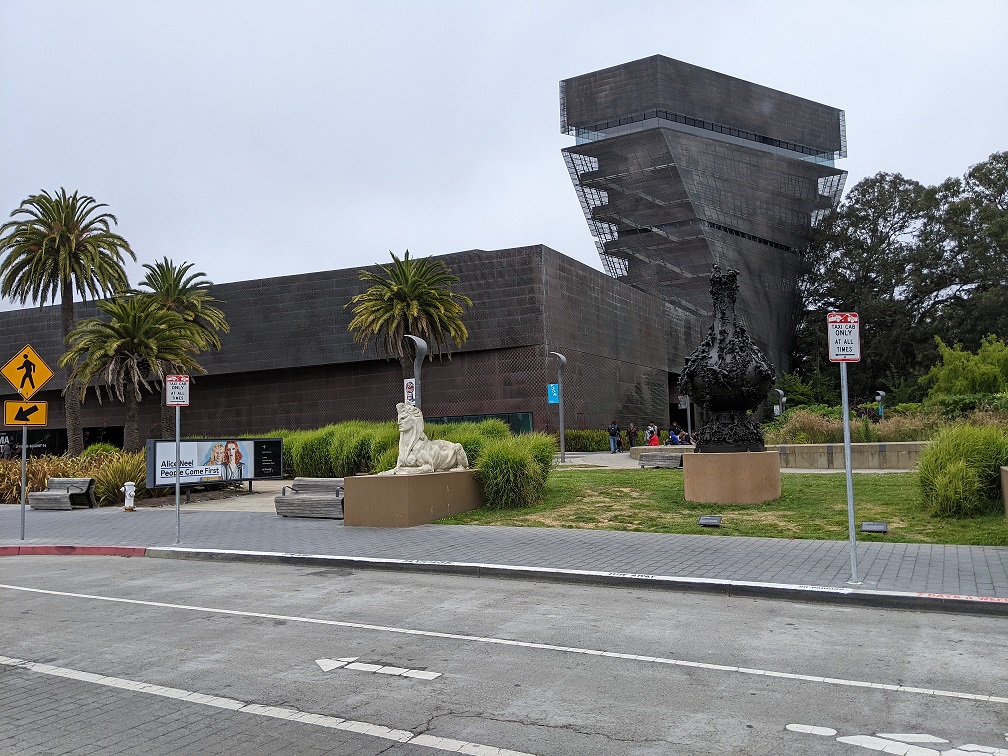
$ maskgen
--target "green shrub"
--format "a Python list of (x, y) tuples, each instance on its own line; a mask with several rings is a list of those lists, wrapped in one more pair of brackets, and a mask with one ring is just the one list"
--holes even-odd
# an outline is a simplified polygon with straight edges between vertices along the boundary
[(296, 475), (306, 477), (335, 477), (332, 463), (330, 446), (332, 438), (337, 432), (337, 426), (329, 425), (320, 429), (306, 432), (304, 437), (295, 444), (292, 454)]
[(918, 402), (911, 402), (907, 403), (902, 403), (891, 406), (885, 406), (884, 413), (886, 418), (920, 413), (922, 408), (922, 404)]
[[(394, 467), (398, 452), (399, 432), (397, 422), (373, 423), (372, 444), (372, 472)], [(389, 450), (394, 450), (392, 464), (387, 468), (379, 467), (379, 459), (383, 459)]]
[(606, 451), (610, 450), (608, 432), (604, 430), (587, 429), (589, 430), (565, 430), (565, 451), (572, 452), (587, 452)]
[[(93, 470), (108, 454), (97, 454), (89, 459), (78, 457), (47, 455), (28, 457), (26, 464), (27, 492), (44, 490), (50, 477), (94, 477)], [(0, 460), (0, 501), (8, 503), (19, 503), (21, 495), (21, 463), (19, 458), (9, 460)]]
[(539, 463), (533, 455), (531, 445), (523, 445), (518, 438), (489, 441), (483, 449), (476, 474), (483, 490), (487, 507), (495, 509), (532, 506), (541, 503), (545, 484), (545, 476)]
[(873, 424), (869, 416), (862, 416), (856, 421), (851, 421), (851, 439), (852, 443), (875, 443), (881, 440), (877, 424)]
[(890, 416), (887, 411), (886, 419), (876, 425), (880, 440), (884, 442), (925, 441), (932, 439), (945, 424), (939, 415), (919, 411)]
[(146, 488), (146, 459), (145, 452), (129, 453), (121, 452), (106, 460), (86, 477), (95, 477), (95, 497), (100, 505), (115, 505), (124, 503), (125, 494), (121, 489), (128, 480), (136, 483), (135, 498), (144, 498), (150, 493)]
[(119, 447), (109, 443), (100, 442), (92, 444), (85, 448), (79, 456), (83, 458), (89, 458), (99, 454), (118, 453), (122, 451)]
[[(475, 467), (482, 453), (483, 446), (492, 441), (510, 438), (510, 430), (506, 436), (497, 438), (485, 435), (480, 427), (482, 423), (448, 423), (431, 425), (427, 431), (429, 439), (442, 439), (463, 445), (470, 467)], [(500, 429), (494, 428), (491, 432), (496, 432)], [(498, 420), (501, 425), (508, 427)]]
[(931, 515), (943, 517), (969, 517), (997, 508), (1000, 498), (1000, 467), (1008, 464), (1008, 433), (998, 427), (979, 427), (962, 424), (941, 431), (922, 453), (918, 463), (918, 475), (922, 502)]
[(331, 477), (348, 477), (363, 472), (370, 472), (373, 467), (373, 442), (376, 431), (375, 424), (358, 421), (349, 421), (333, 426), (327, 437)]
[(982, 485), (977, 471), (964, 460), (960, 459), (939, 470), (934, 482), (934, 488), (929, 504), (929, 513), (936, 517), (952, 518), (966, 516), (964, 509), (967, 502), (981, 502), (983, 497)]
[(480, 434), (486, 438), (497, 440), (510, 438), (512, 434), (509, 425), (498, 418), (488, 418), (475, 424)]
[(788, 409), (783, 415), (764, 429), (765, 441), (770, 444), (806, 444), (843, 443), (843, 431), (842, 412), (834, 419), (817, 411), (819, 406)]
[(543, 485), (545, 485), (547, 477), (553, 468), (555, 457), (559, 450), (556, 437), (550, 434), (538, 432), (519, 435), (515, 437), (515, 443), (529, 452), (538, 467)]
[(398, 457), (398, 446), (385, 449), (378, 457), (374, 459), (374, 465), (373, 472), (377, 473), (393, 469), (396, 466)]
[(297, 460), (300, 455), (300, 449), (302, 445), (309, 437), (312, 431), (301, 430), (276, 432), (274, 436), (282, 438), (283, 444), (283, 464), (285, 477), (290, 478), (296, 477), (299, 475), (305, 475), (298, 468)]

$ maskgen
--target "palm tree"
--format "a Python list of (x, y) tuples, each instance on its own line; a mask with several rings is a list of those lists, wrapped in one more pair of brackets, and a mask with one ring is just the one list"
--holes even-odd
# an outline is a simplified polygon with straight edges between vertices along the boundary
[(469, 336), (462, 319), (464, 308), (472, 306), (470, 298), (451, 292), (451, 286), (459, 281), (442, 261), (429, 258), (411, 259), (407, 250), (402, 261), (392, 252), (393, 265), (380, 267), (381, 274), (366, 270), (359, 270), (360, 280), (374, 283), (366, 291), (353, 297), (346, 307), (352, 306), (354, 316), (348, 327), (365, 351), (373, 337), (387, 357), (399, 359), (406, 377), (412, 375), (412, 348), (404, 346), (404, 336), (408, 334), (423, 338), (440, 355), (443, 351), (450, 357), (450, 341), (460, 348)]
[[(98, 302), (97, 306), (110, 320), (105, 320), (99, 317), (82, 320), (74, 326), (68, 338), (69, 349), (60, 360), (60, 364), (68, 369), (80, 391), (78, 398), (82, 402), (89, 383), (96, 378), (102, 379), (107, 394), (127, 404), (127, 417), (124, 435), (124, 450), (138, 452), (141, 448), (138, 424), (138, 407), (142, 398), (141, 387), (152, 392), (148, 381), (163, 382), (165, 366), (205, 372), (195, 358), (202, 337), (194, 325), (175, 312), (165, 309), (151, 297), (137, 296), (124, 296)], [(94, 388), (101, 402), (101, 383)]]
[[(216, 306), (217, 300), (208, 293), (212, 283), (203, 272), (190, 272), (194, 264), (186, 262), (177, 265), (166, 257), (154, 264), (144, 264), (143, 268), (147, 271), (144, 279), (137, 285), (147, 290), (135, 290), (136, 295), (152, 297), (165, 308), (179, 314), (185, 320), (195, 326), (195, 333), (200, 339), (199, 351), (222, 348), (219, 332), (228, 333), (230, 328), (224, 312)], [(172, 410), (162, 400), (161, 411), (161, 438), (170, 438), (174, 432), (174, 418)], [(177, 372), (181, 366), (169, 365), (165, 368)]]
[[(124, 267), (124, 255), (136, 259), (126, 240), (111, 230), (117, 219), (100, 208), (108, 207), (88, 195), (68, 194), (62, 187), (54, 196), (45, 191), (27, 198), (10, 214), (13, 219), (0, 227), (0, 253), (5, 255), (0, 265), (0, 295), (17, 300), (23, 305), (29, 300), (42, 306), (60, 299), (62, 334), (66, 340), (74, 325), (74, 292), (84, 299), (96, 298), (126, 290), (128, 282)], [(78, 455), (83, 449), (83, 436), (80, 419), (80, 403), (77, 398), (82, 388), (75, 384), (68, 369), (67, 384), (66, 418), (69, 455)]]

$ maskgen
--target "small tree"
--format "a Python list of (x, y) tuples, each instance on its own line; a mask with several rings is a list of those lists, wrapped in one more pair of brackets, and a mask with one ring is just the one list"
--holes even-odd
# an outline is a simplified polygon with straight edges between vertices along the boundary
[(990, 333), (982, 339), (981, 346), (976, 354), (966, 351), (958, 344), (952, 347), (947, 346), (940, 338), (936, 337), (940, 361), (921, 379), (921, 383), (929, 387), (929, 398), (942, 395), (994, 394), (1008, 389), (1008, 345)]
[[(126, 403), (127, 417), (124, 435), (124, 449), (130, 453), (141, 450), (138, 423), (138, 407), (142, 398), (141, 387), (151, 392), (149, 381), (163, 382), (166, 367), (204, 372), (193, 356), (199, 351), (200, 337), (193, 324), (177, 313), (163, 308), (151, 297), (127, 296), (99, 302), (97, 307), (110, 319), (106, 320), (99, 317), (82, 320), (73, 328), (68, 339), (69, 348), (59, 362), (70, 371), (76, 386), (81, 386), (78, 400), (82, 402), (89, 383), (98, 377), (104, 382), (106, 393)], [(101, 383), (94, 389), (101, 402)]]
[(459, 348), (468, 339), (468, 332), (462, 320), (464, 308), (473, 305), (469, 298), (452, 292), (451, 287), (459, 281), (442, 261), (429, 258), (411, 259), (407, 250), (402, 261), (392, 253), (393, 265), (380, 267), (381, 273), (359, 270), (359, 279), (373, 284), (364, 292), (353, 297), (346, 307), (352, 307), (354, 316), (348, 327), (365, 351), (373, 337), (387, 357), (399, 359), (405, 376), (412, 376), (412, 351), (404, 346), (404, 335), (409, 334), (423, 339), (440, 355), (443, 351), (450, 357), (452, 341)]
[[(224, 312), (216, 306), (218, 301), (208, 293), (212, 283), (203, 272), (190, 272), (194, 264), (186, 262), (177, 265), (166, 257), (160, 262), (142, 265), (147, 272), (135, 293), (140, 296), (151, 297), (166, 309), (178, 314), (186, 321), (194, 326), (194, 336), (198, 341), (199, 351), (220, 350), (221, 346), (220, 333), (228, 333), (230, 328)], [(161, 436), (166, 439), (174, 434), (174, 412), (162, 401), (160, 414)], [(167, 365), (165, 370), (178, 371), (181, 366)], [(162, 392), (166, 389), (162, 383)]]

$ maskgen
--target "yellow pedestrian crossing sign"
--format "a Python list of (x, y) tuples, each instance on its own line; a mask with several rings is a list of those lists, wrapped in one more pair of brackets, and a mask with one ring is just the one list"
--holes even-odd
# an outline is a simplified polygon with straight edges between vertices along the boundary
[(5, 426), (47, 426), (47, 402), (32, 402), (4, 401), (4, 408)]
[(18, 352), (14, 356), (2, 369), (2, 374), (20, 394), (24, 400), (28, 400), (43, 387), (54, 375), (52, 371), (30, 345), (26, 345), (26, 347)]

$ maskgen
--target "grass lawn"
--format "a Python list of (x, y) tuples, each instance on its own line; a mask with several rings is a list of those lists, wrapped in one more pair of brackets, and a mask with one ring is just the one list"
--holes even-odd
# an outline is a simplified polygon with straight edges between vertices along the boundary
[[(682, 471), (657, 469), (631, 470), (593, 469), (564, 469), (551, 472), (543, 504), (535, 508), (506, 510), (478, 509), (439, 522), (461, 524), (582, 528), (670, 533), (848, 540), (845, 476), (841, 474), (782, 474), (782, 498), (763, 505), (706, 505), (685, 502)], [(1008, 546), (1008, 521), (1000, 505), (990, 515), (964, 520), (948, 520), (929, 517), (921, 508), (915, 473), (854, 474), (855, 514), (859, 529), (861, 521), (889, 521), (888, 535), (856, 533), (860, 541), (894, 541), (918, 543)], [(702, 514), (720, 514), (724, 518), (719, 529), (701, 528), (696, 522)]]

